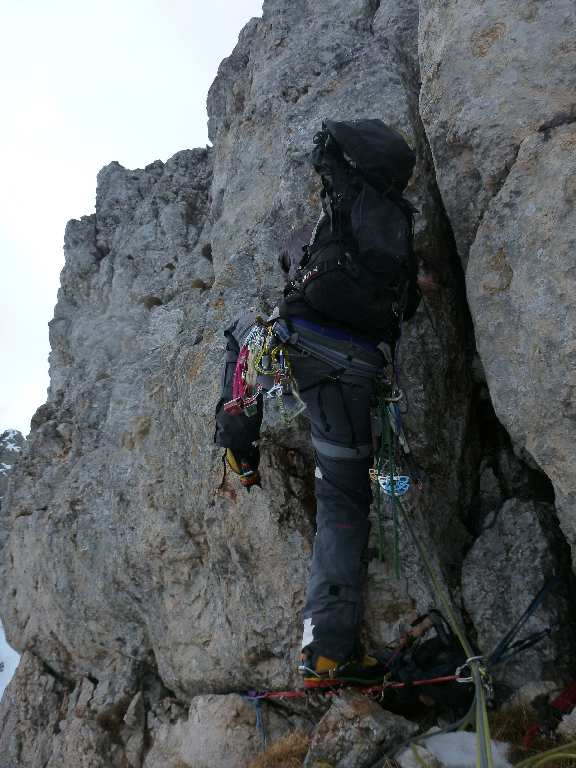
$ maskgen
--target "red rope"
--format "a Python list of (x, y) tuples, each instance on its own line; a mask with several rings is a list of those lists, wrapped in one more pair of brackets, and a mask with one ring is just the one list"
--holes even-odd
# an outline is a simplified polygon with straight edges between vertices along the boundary
[(340, 693), (343, 688), (354, 688), (365, 694), (383, 693), (388, 689), (398, 689), (409, 687), (432, 685), (453, 682), (457, 679), (455, 675), (450, 675), (405, 682), (391, 682), (383, 681), (382, 684), (370, 686), (351, 686), (336, 680), (322, 680), (317, 684), (307, 688), (290, 691), (272, 691), (248, 695), (248, 699), (279, 699), (283, 698), (288, 699), (304, 697), (311, 693), (319, 692), (325, 695), (336, 695)]

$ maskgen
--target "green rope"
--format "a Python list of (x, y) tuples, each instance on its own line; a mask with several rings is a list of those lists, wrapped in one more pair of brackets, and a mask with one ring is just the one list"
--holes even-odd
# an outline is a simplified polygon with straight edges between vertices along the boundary
[(393, 539), (392, 558), (395, 578), (399, 579), (401, 574), (400, 559), (400, 525), (395, 484), (397, 441), (395, 437), (396, 432), (392, 427), (392, 421), (394, 417), (394, 405), (389, 403), (392, 386), (388, 384), (381, 384), (378, 390), (378, 407), (381, 426), (381, 437), (379, 449), (376, 459), (377, 493), (378, 547), (380, 560), (385, 563), (387, 551), (384, 521), (383, 491), (378, 480), (386, 465), (386, 472), (390, 477), (392, 505)]
[(397, 505), (422, 561), (436, 599), (441, 604), (443, 612), (453, 632), (457, 637), (467, 657), (471, 661), (468, 662), (475, 688), (475, 698), (470, 711), (459, 727), (464, 727), (474, 710), (475, 716), (477, 751), (477, 768), (493, 768), (491, 739), (482, 677), (483, 671), (481, 666), (480, 659), (474, 659), (474, 653), (443, 589), (433, 569), (429, 559), (416, 534), (409, 518), (400, 499), (395, 496)]
[[(484, 677), (486, 673), (481, 664), (481, 659), (476, 657), (452, 608), (450, 601), (438, 579), (425, 550), (422, 546), (400, 499), (396, 492), (396, 444), (399, 439), (394, 402), (390, 402), (392, 385), (380, 388), (378, 401), (382, 428), (381, 442), (376, 464), (378, 487), (378, 500), (377, 504), (380, 560), (383, 560), (384, 551), (383, 518), (379, 477), (387, 457), (387, 474), (389, 474), (393, 514), (394, 536), (393, 553), (395, 577), (400, 578), (400, 555), (399, 538), (400, 516), (403, 518), (423, 564), (434, 595), (467, 657), (467, 664), (475, 689), (474, 701), (468, 713), (461, 721), (449, 729), (463, 728), (476, 722), (477, 768), (494, 768), (492, 756), (492, 747), (484, 687)], [(420, 740), (414, 739), (412, 745)]]
[(379, 449), (376, 459), (376, 484), (377, 499), (378, 543), (379, 559), (382, 563), (386, 561), (386, 540), (384, 522), (383, 491), (378, 480), (379, 476), (384, 465), (386, 450), (384, 434), (385, 430), (385, 414), (384, 410), (385, 406), (385, 388), (381, 385), (378, 389), (378, 411), (381, 424), (381, 435)]
[(559, 746), (545, 752), (535, 755), (524, 760), (517, 764), (514, 768), (538, 768), (545, 765), (552, 760), (567, 759), (576, 759), (576, 740), (572, 742)]
[(396, 579), (400, 579), (400, 561), (399, 538), (399, 519), (396, 489), (395, 483), (396, 469), (395, 454), (394, 435), (395, 433), (391, 425), (391, 420), (394, 414), (394, 406), (386, 404), (385, 420), (386, 428), (386, 438), (388, 445), (388, 468), (390, 479), (393, 520), (394, 537), (393, 560), (394, 572)]
[(378, 537), (378, 554), (380, 562), (385, 562), (385, 551), (386, 547), (384, 525), (384, 513), (382, 507), (382, 490), (378, 482), (377, 487), (377, 505)]

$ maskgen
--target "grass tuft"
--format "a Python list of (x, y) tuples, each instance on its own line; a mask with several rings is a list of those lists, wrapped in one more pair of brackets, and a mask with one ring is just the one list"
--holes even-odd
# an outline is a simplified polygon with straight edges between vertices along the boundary
[(301, 768), (309, 748), (311, 739), (309, 735), (302, 731), (295, 731), (280, 739), (273, 744), (263, 753), (250, 762), (247, 768)]
[[(529, 728), (539, 720), (532, 707), (519, 705), (510, 707), (505, 707), (489, 714), (491, 737), (496, 740), (507, 742), (511, 744), (509, 759), (515, 765), (523, 760), (540, 754), (548, 750), (561, 746), (562, 740), (550, 736), (540, 735), (534, 741), (529, 750), (524, 749), (522, 745), (524, 735)], [(570, 759), (558, 759), (546, 763), (546, 768), (576, 768), (576, 760)]]

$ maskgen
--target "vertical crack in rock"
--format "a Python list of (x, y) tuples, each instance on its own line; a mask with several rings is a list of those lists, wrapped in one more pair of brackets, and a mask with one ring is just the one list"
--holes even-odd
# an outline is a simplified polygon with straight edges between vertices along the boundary
[[(497, 451), (485, 455), (480, 466), (479, 491), (470, 514), (482, 520), (488, 506), (495, 525), (501, 510), (514, 503), (514, 497), (556, 502), (558, 517), (568, 544), (576, 540), (571, 513), (574, 496), (574, 471), (568, 433), (572, 430), (564, 414), (563, 385), (574, 339), (561, 328), (573, 327), (570, 312), (573, 277), (566, 269), (567, 242), (571, 242), (570, 205), (567, 198), (570, 147), (574, 147), (572, 125), (574, 73), (565, 55), (572, 47), (576, 19), (573, 6), (566, 2), (554, 9), (523, 3), (511, 13), (500, 0), (491, 0), (481, 9), (466, 0), (460, 0), (449, 7), (421, 2), (420, 56), (423, 72), (421, 112), (433, 150), (437, 178), (463, 261), (467, 264), (467, 289), (481, 361), (475, 365), (477, 374), (488, 382), (482, 389), (481, 433), (504, 434), (495, 424), (494, 410), (510, 437)], [(561, 540), (557, 537), (544, 544), (541, 556), (556, 564), (563, 561)], [(489, 530), (472, 529), (479, 537), (470, 552), (488, 547)], [(504, 50), (500, 43), (511, 34), (513, 16), (514, 46)], [(509, 87), (507, 80), (513, 72), (522, 78), (520, 87)], [(554, 527), (556, 512), (544, 504), (550, 527)], [(565, 568), (559, 566), (566, 586), (571, 578)], [(514, 535), (531, 537), (530, 525)], [(528, 584), (531, 573), (523, 572), (518, 581)], [(482, 633), (477, 609), (472, 617)], [(557, 26), (557, 12), (563, 19), (563, 26)], [(535, 12), (524, 13), (528, 4)]]

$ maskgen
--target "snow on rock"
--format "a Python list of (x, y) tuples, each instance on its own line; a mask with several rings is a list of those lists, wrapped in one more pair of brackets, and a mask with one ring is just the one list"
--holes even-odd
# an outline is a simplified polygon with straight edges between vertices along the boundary
[(17, 667), (20, 658), (19, 654), (10, 647), (6, 640), (2, 624), (0, 621), (0, 701), (2, 698), (4, 691), (12, 678)]
[[(430, 752), (440, 761), (443, 768), (475, 768), (477, 749), (475, 733), (463, 732), (453, 732), (455, 733), (438, 734), (424, 741), (425, 749)], [(506, 757), (509, 747), (508, 743), (492, 741), (492, 753), (494, 768), (511, 768), (511, 764)]]
[(22, 450), (25, 441), (21, 433), (13, 429), (9, 429), (0, 434), (0, 503), (5, 494), (8, 482), (9, 474)]

